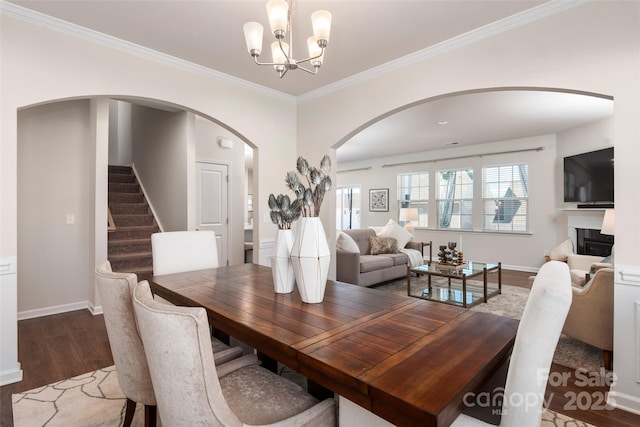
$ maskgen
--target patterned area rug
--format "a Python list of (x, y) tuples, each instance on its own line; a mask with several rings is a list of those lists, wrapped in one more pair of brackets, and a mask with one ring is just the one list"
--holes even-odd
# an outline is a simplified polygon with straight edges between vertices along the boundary
[[(574, 369), (583, 368), (591, 372), (599, 372), (600, 368), (604, 366), (603, 362), (602, 351), (599, 349), (564, 335), (561, 335), (554, 357), (554, 363)], [(520, 319), (529, 294), (529, 289), (513, 286), (503, 285), (501, 294), (489, 299), (487, 303), (482, 303), (470, 308), (476, 311), (487, 312), (516, 319)], [(376, 289), (400, 295), (406, 295), (408, 290), (405, 278), (378, 285)], [(419, 278), (411, 278), (412, 293), (418, 294), (419, 290), (426, 287), (426, 275)], [(480, 281), (471, 280), (466, 283), (476, 285), (481, 285)], [(434, 281), (447, 279), (433, 278)]]
[[(49, 426), (53, 427), (82, 426), (121, 426), (124, 419), (126, 399), (120, 388), (115, 367), (111, 366), (102, 369), (21, 393), (12, 395), (12, 402), (14, 422), (14, 427), (32, 427)], [(142, 405), (137, 405), (132, 426), (142, 427), (144, 423), (144, 410)]]
[[(18, 394), (12, 396), (14, 423), (15, 427), (82, 427), (89, 426), (94, 427), (121, 426), (124, 418), (126, 399), (119, 387), (115, 366), (102, 369)], [(552, 411), (544, 410), (542, 420), (542, 427), (591, 427), (593, 426)], [(132, 426), (140, 427), (144, 426), (144, 411), (142, 405), (137, 405)], [(293, 380), (296, 374), (289, 370), (285, 374)]]

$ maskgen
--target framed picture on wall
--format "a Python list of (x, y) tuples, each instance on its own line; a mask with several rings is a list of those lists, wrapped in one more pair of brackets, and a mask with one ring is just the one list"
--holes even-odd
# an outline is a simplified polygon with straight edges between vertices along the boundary
[(383, 189), (369, 189), (369, 211), (376, 212), (385, 212), (389, 211), (389, 191), (388, 187)]

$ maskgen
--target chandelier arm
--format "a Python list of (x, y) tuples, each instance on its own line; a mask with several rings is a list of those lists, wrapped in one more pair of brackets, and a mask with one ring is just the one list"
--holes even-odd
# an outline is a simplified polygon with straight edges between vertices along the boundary
[(274, 66), (275, 65), (280, 65), (282, 64), (278, 64), (271, 62), (264, 62), (266, 63), (260, 62), (259, 63), (258, 58), (257, 56), (253, 56), (255, 64), (263, 66), (264, 65)]
[(299, 65), (297, 69), (299, 69), (311, 74), (316, 75), (318, 74), (318, 71), (319, 67), (314, 67), (314, 70), (316, 71), (312, 71), (304, 67), (300, 66)]
[(324, 52), (324, 48), (322, 48), (321, 51), (322, 52), (318, 55), (313, 57), (309, 57), (305, 59), (300, 60), (296, 60), (297, 64), (303, 63), (315, 60), (316, 59), (321, 58)]
[[(291, 60), (288, 52), (286, 52), (282, 45), (282, 38), (279, 38), (278, 41), (279, 46), (284, 55), (286, 60), (285, 64), (291, 63)], [(291, 50), (291, 46), (290, 44), (290, 48)]]

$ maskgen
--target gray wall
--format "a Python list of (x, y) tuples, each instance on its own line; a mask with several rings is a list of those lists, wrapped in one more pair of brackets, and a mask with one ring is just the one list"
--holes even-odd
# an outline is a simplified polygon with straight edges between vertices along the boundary
[(164, 231), (186, 230), (188, 226), (188, 195), (187, 188), (189, 163), (188, 159), (189, 133), (188, 112), (172, 112), (134, 105), (132, 109), (132, 123), (133, 161), (140, 180), (155, 211), (158, 221), (162, 224)]
[[(90, 124), (89, 100), (55, 103), (22, 110), (18, 114), (18, 228), (18, 311), (27, 316), (30, 311), (46, 307), (66, 306), (66, 311), (76, 308), (75, 303), (84, 302), (77, 309), (85, 306), (93, 287), (86, 281), (91, 274), (93, 252), (88, 250), (93, 230), (91, 210), (93, 190), (90, 186), (92, 170), (90, 156), (92, 140)], [(67, 214), (74, 215), (74, 224), (67, 224)]]

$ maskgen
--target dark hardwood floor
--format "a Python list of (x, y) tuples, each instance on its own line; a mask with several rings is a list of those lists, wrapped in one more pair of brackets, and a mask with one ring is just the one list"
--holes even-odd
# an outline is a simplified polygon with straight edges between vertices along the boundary
[[(0, 387), (0, 426), (6, 427), (13, 426), (11, 403), (11, 394), (28, 390), (111, 365), (113, 360), (109, 346), (103, 315), (92, 316), (88, 310), (81, 310), (62, 314), (26, 320), (18, 322), (18, 353), (23, 373), (23, 381)], [(634, 427), (640, 425), (640, 416), (623, 411), (604, 407), (605, 396), (609, 388), (604, 379), (599, 382), (606, 384), (580, 388), (580, 383), (584, 382), (585, 376), (571, 369), (558, 365), (553, 365), (551, 370), (553, 378), (568, 377), (565, 385), (560, 381), (553, 381), (547, 388), (547, 399), (552, 410), (589, 423), (596, 426), (609, 427)], [(503, 270), (503, 283), (516, 286), (528, 287), (528, 278), (532, 273)], [(592, 383), (598, 379), (589, 377)]]
[(94, 316), (86, 309), (62, 314), (18, 321), (18, 356), (23, 372), (23, 381), (0, 387), (0, 426), (5, 427), (13, 426), (11, 394), (28, 390), (108, 366), (114, 364), (109, 344), (103, 315)]

